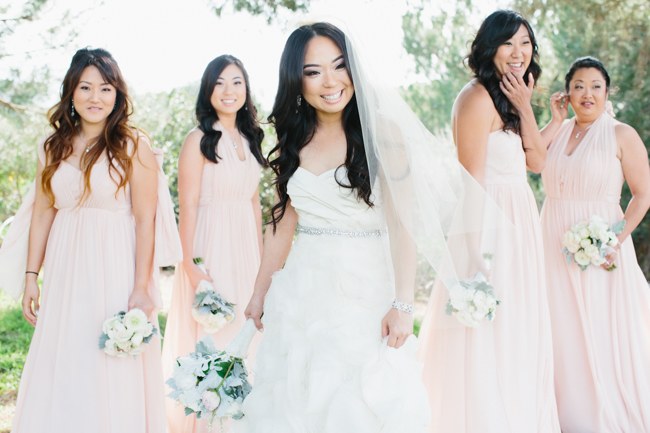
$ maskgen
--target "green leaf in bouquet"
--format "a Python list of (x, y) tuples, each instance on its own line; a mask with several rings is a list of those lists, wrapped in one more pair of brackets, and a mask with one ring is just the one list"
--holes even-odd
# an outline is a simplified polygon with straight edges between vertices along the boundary
[(104, 349), (106, 345), (106, 343), (109, 339), (109, 337), (107, 334), (103, 333), (102, 334), (99, 339), (99, 347), (100, 349)]
[(194, 413), (194, 410), (190, 409), (192, 408), (185, 407), (184, 411), (186, 416), (190, 415)]
[(193, 263), (197, 265), (205, 263), (202, 257), (196, 257), (194, 258), (193, 259)]
[(623, 220), (619, 221), (613, 225), (612, 225), (611, 229), (614, 233), (618, 235), (619, 234), (622, 232), (626, 224), (626, 222), (623, 218)]

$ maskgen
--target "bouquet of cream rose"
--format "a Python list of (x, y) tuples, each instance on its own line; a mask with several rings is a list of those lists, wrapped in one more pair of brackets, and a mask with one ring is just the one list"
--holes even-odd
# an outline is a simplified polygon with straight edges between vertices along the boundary
[(142, 352), (143, 348), (142, 345), (149, 342), (158, 331), (148, 320), (144, 312), (137, 307), (127, 312), (121, 311), (112, 317), (104, 321), (102, 328), (103, 332), (100, 337), (99, 342), (99, 347), (107, 354), (111, 356), (122, 357), (129, 355), (135, 356)]
[[(206, 333), (215, 333), (234, 320), (235, 317), (234, 304), (227, 301), (215, 290), (213, 285), (208, 280), (201, 280), (196, 288), (195, 297), (192, 308), (191, 313), (193, 317), (203, 328)], [(192, 260), (204, 273), (208, 274), (207, 270), (201, 257), (197, 257)]]
[(253, 321), (249, 319), (240, 332), (230, 344), (226, 350), (215, 350), (209, 338), (199, 341), (196, 346), (196, 350), (188, 355), (177, 358), (173, 376), (167, 382), (172, 391), (168, 396), (184, 406), (186, 415), (195, 414), (199, 418), (206, 416), (211, 424), (217, 418), (229, 417), (235, 419), (240, 419), (243, 415), (241, 408), (244, 400), (251, 391), (251, 386), (248, 380), (248, 374), (243, 361), (256, 329)]
[(477, 272), (473, 279), (460, 281), (457, 286), (449, 290), (450, 297), (446, 306), (446, 313), (453, 316), (460, 322), (466, 326), (471, 327), (476, 327), (480, 325), (481, 321), (486, 320), (490, 321), (494, 319), (496, 308), (501, 302), (496, 298), (494, 287), (487, 280), (483, 273)]
[[(621, 233), (625, 225), (625, 220), (622, 220), (610, 227), (602, 217), (594, 215), (587, 221), (582, 221), (574, 225), (564, 234), (562, 242), (563, 246), (563, 250), (568, 264), (574, 261), (584, 272), (590, 265), (597, 266), (601, 266), (606, 260), (605, 258), (618, 243), (617, 235)], [(606, 269), (610, 271), (616, 268), (616, 264), (612, 264)]]
[(211, 283), (206, 280), (201, 280), (197, 288), (191, 312), (194, 319), (202, 326), (206, 333), (215, 333), (234, 320), (235, 317), (234, 304), (227, 301), (215, 290)]

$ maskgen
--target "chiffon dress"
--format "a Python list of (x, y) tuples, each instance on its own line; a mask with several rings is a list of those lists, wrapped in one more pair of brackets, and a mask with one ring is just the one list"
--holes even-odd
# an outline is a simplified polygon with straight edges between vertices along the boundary
[[(90, 179), (91, 191), (84, 202), (79, 203), (83, 188), (83, 174), (75, 165), (62, 161), (50, 181), (57, 211), (50, 230), (45, 253), (40, 311), (21, 379), (12, 431), (13, 433), (164, 433), (164, 387), (160, 357), (160, 337), (155, 335), (139, 356), (119, 358), (106, 355), (98, 346), (104, 320), (121, 311), (127, 311), (129, 297), (134, 285), (136, 249), (135, 222), (131, 204), (130, 185), (116, 193), (116, 184), (109, 174), (108, 158), (104, 156), (93, 167)], [(156, 237), (155, 266), (180, 259), (180, 249), (167, 182), (160, 170), (158, 189), (159, 198), (156, 219)], [(149, 289), (157, 307), (161, 306), (160, 293), (152, 278)], [(32, 212), (21, 212), (21, 220), (13, 223), (28, 229)], [(45, 161), (44, 151), (39, 148), (40, 163)], [(149, 319), (159, 328), (155, 314)]]
[(388, 348), (381, 335), (381, 320), (391, 307), (395, 292), (384, 252), (387, 240), (382, 221), (381, 200), (375, 199), (373, 208), (358, 200), (353, 190), (340, 186), (336, 181), (347, 182), (347, 174), (344, 167), (317, 175), (299, 167), (288, 182), (288, 193), (298, 216), (297, 235), (284, 268), (274, 274), (264, 305), (264, 335), (258, 350), (255, 381), (252, 392), (244, 402), (244, 418), (235, 424), (235, 431), (252, 433), (424, 433), (428, 420), (426, 394), (421, 379), (421, 368), (416, 359), (416, 338), (412, 335), (401, 349)]
[[(235, 320), (214, 334), (206, 334), (191, 314), (195, 291), (181, 265), (177, 265), (173, 282), (173, 289), (163, 347), (163, 368), (166, 379), (172, 376), (176, 358), (194, 351), (196, 343), (204, 337), (212, 338), (216, 349), (224, 349), (245, 323), (244, 311), (251, 296), (260, 262), (260, 244), (261, 228), (256, 218), (253, 197), (257, 194), (261, 167), (251, 152), (247, 140), (242, 137), (245, 160), (240, 160), (231, 138), (218, 122), (216, 129), (224, 132), (218, 144), (217, 152), (221, 158), (217, 165), (207, 160), (203, 164), (197, 217), (195, 229), (193, 257), (201, 257), (215, 288), (226, 300), (235, 304)], [(167, 403), (168, 426), (171, 433), (196, 433), (208, 431), (208, 422), (203, 419), (197, 420), (195, 415), (185, 416), (183, 406), (168, 398)], [(254, 339), (248, 358), (249, 363), (253, 362), (259, 333)]]
[(493, 321), (485, 321), (476, 328), (465, 327), (444, 311), (449, 298), (446, 290), (437, 284), (432, 293), (420, 334), (421, 346), (420, 357), (424, 365), (424, 380), (430, 396), (433, 422), (430, 433), (560, 433), (553, 387), (553, 367), (551, 329), (544, 273), (543, 246), (536, 202), (527, 181), (525, 156), (520, 135), (498, 130), (491, 133), (488, 138), (484, 185), (489, 195), (503, 211), (512, 224), (508, 229), (501, 232), (493, 248), (490, 280), (500, 301)]
[(574, 263), (567, 263), (562, 252), (562, 236), (572, 225), (598, 214), (611, 225), (623, 219), (623, 212), (619, 203), (624, 178), (620, 161), (617, 157), (617, 144), (615, 134), (615, 119), (604, 113), (592, 125), (571, 155), (567, 155), (566, 146), (575, 123), (574, 118), (566, 121), (549, 147), (548, 158), (542, 177), (547, 196), (542, 211), (542, 223), (545, 246), (555, 358), (555, 383), (561, 426), (564, 433), (596, 432), (601, 433), (650, 433), (650, 289), (637, 261), (631, 236), (622, 243), (616, 261), (617, 268), (611, 272), (590, 265), (584, 272)]

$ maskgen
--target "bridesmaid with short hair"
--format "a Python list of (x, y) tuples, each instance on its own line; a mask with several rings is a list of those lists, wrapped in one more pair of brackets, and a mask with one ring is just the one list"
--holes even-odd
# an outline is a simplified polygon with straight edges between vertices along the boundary
[[(553, 330), (555, 366), (555, 383), (562, 433), (596, 432), (601, 433), (650, 432), (650, 289), (636, 258), (631, 234), (641, 221), (650, 206), (650, 171), (647, 151), (635, 128), (615, 119), (608, 111), (610, 87), (610, 77), (602, 62), (592, 57), (582, 57), (573, 62), (566, 76), (564, 90), (551, 96), (552, 120), (542, 132), (549, 144), (547, 163), (542, 175), (546, 196), (541, 215), (547, 265), (546, 270)], [(583, 271), (574, 260), (569, 264), (563, 252), (565, 234), (573, 225), (590, 219), (599, 215), (609, 227), (624, 220), (625, 226), (602, 263), (588, 264)], [(620, 206), (621, 190), (626, 181), (633, 196), (625, 211)], [(572, 106), (575, 116), (567, 120), (568, 105)]]

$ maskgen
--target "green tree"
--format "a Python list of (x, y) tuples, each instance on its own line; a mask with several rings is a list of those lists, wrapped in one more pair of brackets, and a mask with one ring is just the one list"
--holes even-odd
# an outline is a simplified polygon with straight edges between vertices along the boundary
[(270, 23), (277, 19), (282, 12), (287, 12), (291, 13), (301, 11), (308, 11), (310, 4), (310, 0), (212, 0), (211, 5), (212, 8), (218, 16), (222, 16), (224, 11), (231, 10), (238, 12), (246, 12), (255, 16), (262, 16)]

